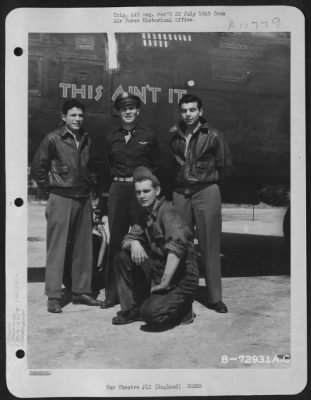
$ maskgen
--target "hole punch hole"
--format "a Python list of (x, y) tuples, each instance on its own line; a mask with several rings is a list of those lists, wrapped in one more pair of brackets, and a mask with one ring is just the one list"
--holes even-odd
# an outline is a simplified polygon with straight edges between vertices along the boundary
[(21, 207), (24, 203), (22, 198), (16, 198), (14, 202), (15, 206), (17, 207)]
[(16, 357), (19, 359), (21, 359), (25, 357), (25, 352), (22, 350), (20, 349), (16, 351)]
[(23, 49), (20, 47), (16, 47), (14, 50), (14, 55), (17, 56), (21, 56), (23, 53)]

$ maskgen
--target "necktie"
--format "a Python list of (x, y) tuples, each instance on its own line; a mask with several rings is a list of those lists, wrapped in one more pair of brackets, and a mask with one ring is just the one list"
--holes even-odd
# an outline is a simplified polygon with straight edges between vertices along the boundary
[(125, 141), (127, 144), (131, 138), (132, 134), (132, 131), (134, 130), (124, 130), (126, 129), (123, 130)]

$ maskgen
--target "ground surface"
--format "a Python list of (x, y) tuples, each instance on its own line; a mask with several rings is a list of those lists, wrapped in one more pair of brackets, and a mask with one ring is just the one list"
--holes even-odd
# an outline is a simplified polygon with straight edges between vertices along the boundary
[[(290, 353), (290, 287), (288, 246), (282, 236), (282, 220), (285, 210), (281, 208), (270, 208), (256, 209), (253, 217), (253, 208), (223, 208), (222, 262), (223, 276), (223, 298), (229, 309), (229, 314), (218, 314), (204, 307), (204, 279), (200, 279), (200, 287), (194, 305), (196, 316), (194, 323), (163, 332), (145, 332), (139, 328), (144, 324), (139, 322), (124, 326), (113, 326), (111, 320), (118, 310), (118, 306), (106, 310), (68, 303), (61, 314), (51, 314), (46, 312), (46, 300), (44, 293), (45, 235), (44, 204), (33, 203), (29, 206), (28, 231), (28, 358), (29, 368), (71, 368), (144, 368), (286, 368), (290, 365), (287, 361)], [(104, 299), (104, 292), (98, 297)]]

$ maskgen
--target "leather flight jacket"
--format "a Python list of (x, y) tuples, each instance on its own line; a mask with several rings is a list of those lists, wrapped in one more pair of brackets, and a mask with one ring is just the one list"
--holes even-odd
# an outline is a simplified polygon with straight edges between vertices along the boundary
[(57, 194), (70, 197), (85, 197), (89, 196), (91, 188), (95, 187), (95, 180), (89, 171), (89, 167), (91, 152), (91, 141), (89, 135), (85, 132), (83, 132), (80, 140), (78, 150), (74, 137), (67, 130), (64, 125), (47, 135), (42, 141), (33, 161), (31, 170), (33, 179), (36, 181), (40, 189), (44, 192)]
[(203, 119), (200, 119), (200, 125), (199, 129), (195, 130), (189, 142), (186, 155), (185, 156), (186, 140), (184, 133), (184, 126), (183, 122), (176, 124), (170, 129), (169, 133), (171, 137), (170, 142), (170, 149), (175, 161), (176, 172), (175, 187), (186, 187), (203, 184), (206, 185), (216, 183), (222, 183), (225, 160), (225, 145), (222, 134), (218, 130), (214, 128)]

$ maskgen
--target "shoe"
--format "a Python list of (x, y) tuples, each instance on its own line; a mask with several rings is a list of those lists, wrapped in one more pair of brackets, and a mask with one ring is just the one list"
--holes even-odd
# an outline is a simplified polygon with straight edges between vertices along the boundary
[(117, 303), (114, 302), (106, 299), (106, 300), (103, 301), (100, 307), (101, 309), (105, 309), (114, 307)]
[(180, 323), (180, 325), (186, 325), (190, 324), (195, 320), (193, 319), (197, 316), (196, 315), (193, 311), (191, 306), (191, 310), (185, 314)]
[(66, 306), (68, 304), (72, 302), (72, 294), (70, 289), (64, 288), (62, 291), (62, 296), (60, 300), (60, 304), (62, 308)]
[(112, 319), (112, 324), (116, 325), (120, 325), (129, 324), (138, 321), (143, 321), (142, 317), (138, 309), (136, 309), (134, 308), (127, 311), (122, 312), (118, 312), (116, 316)]
[(72, 295), (72, 303), (75, 304), (82, 304), (90, 306), (101, 306), (103, 302), (93, 298), (93, 297), (87, 294), (78, 294), (80, 295), (75, 294), (77, 295)]
[(97, 299), (98, 295), (99, 297), (100, 291), (98, 290), (93, 290), (91, 296), (92, 297), (95, 299)]
[(54, 298), (48, 298), (47, 306), (48, 310), (48, 312), (55, 313), (60, 313), (62, 312), (62, 308), (60, 303), (60, 299)]
[(227, 313), (228, 311), (227, 306), (221, 301), (219, 301), (213, 304), (210, 304), (208, 307), (216, 312), (221, 313)]

